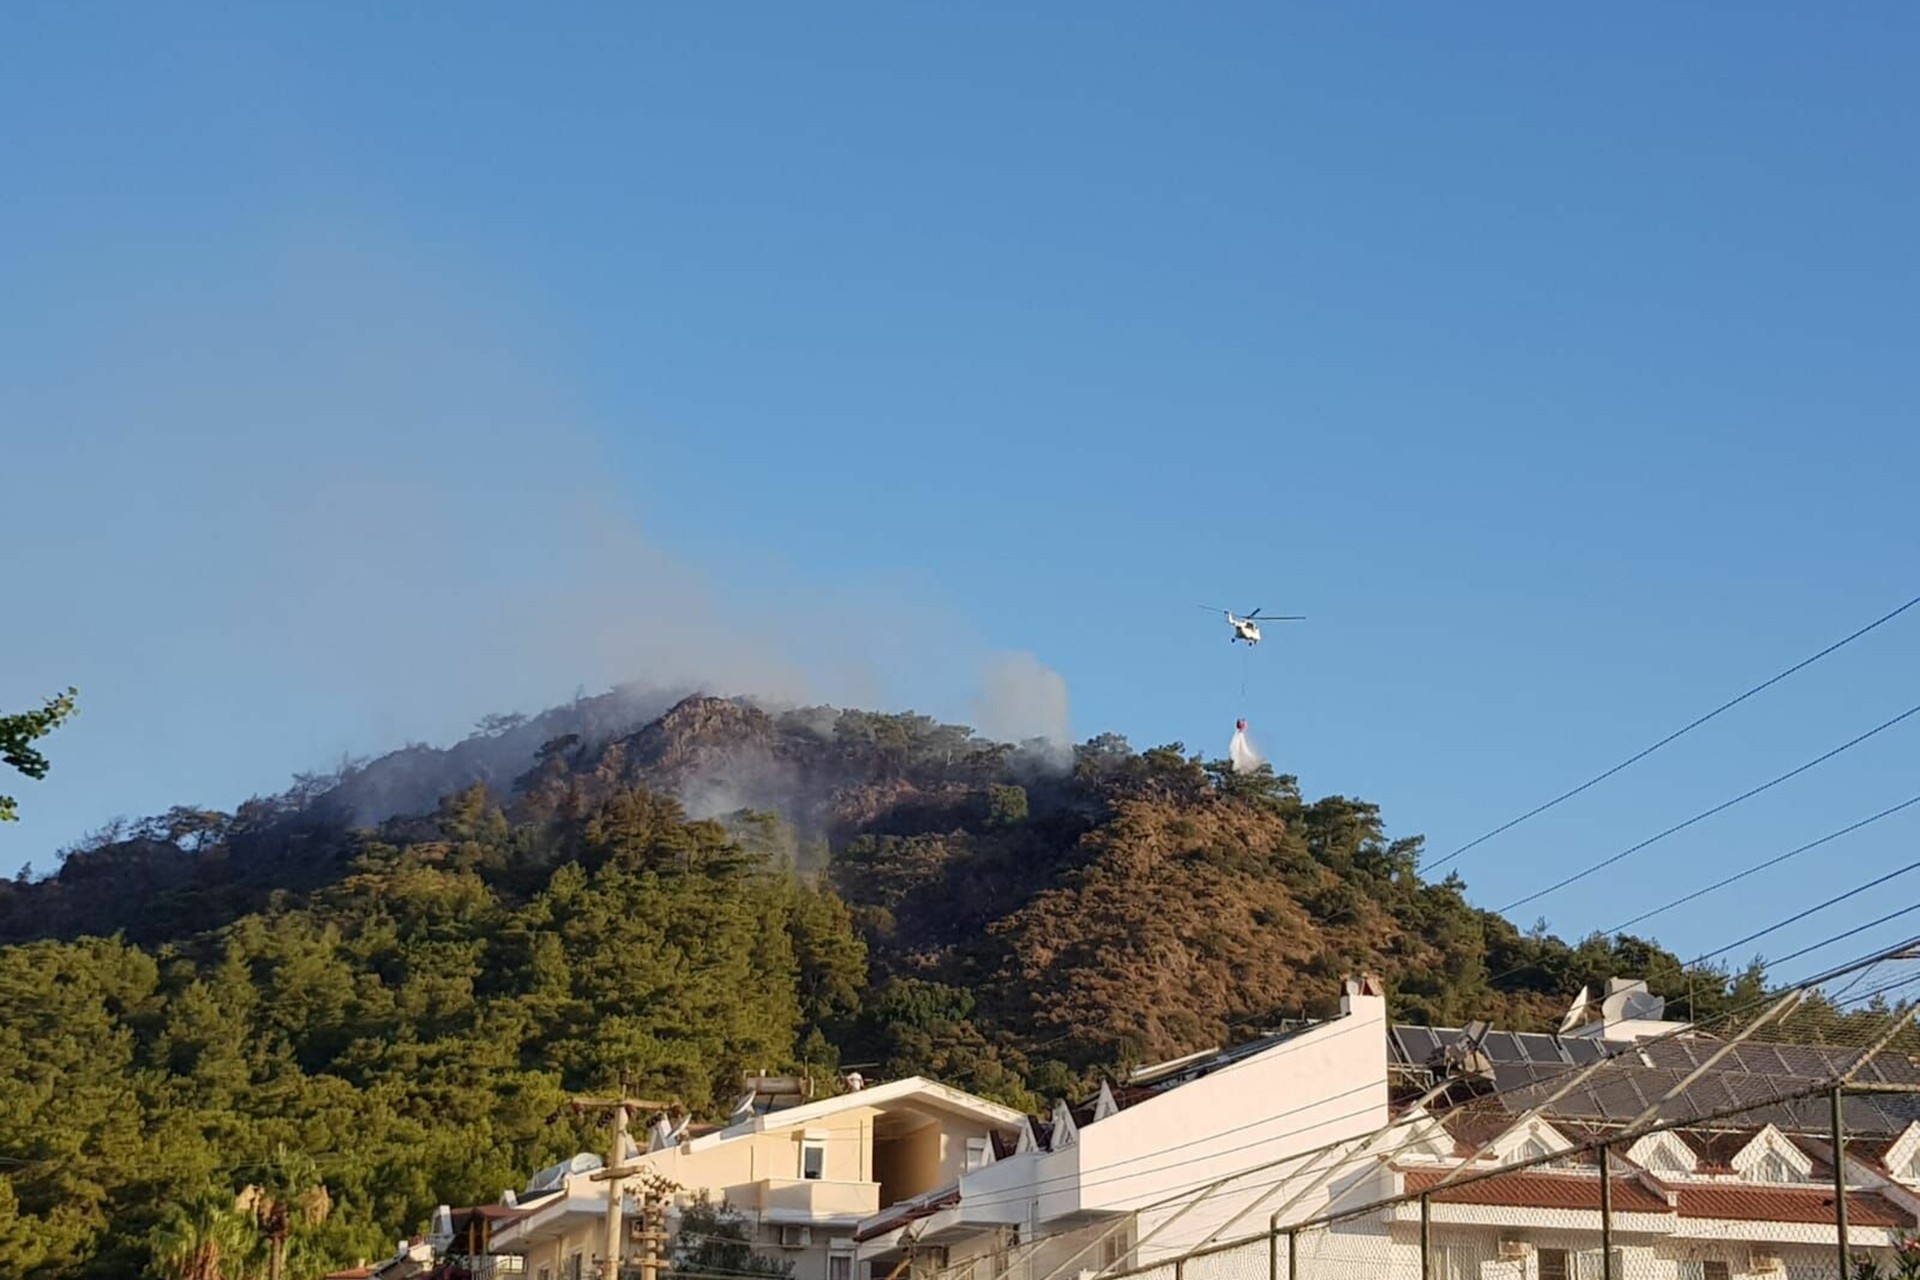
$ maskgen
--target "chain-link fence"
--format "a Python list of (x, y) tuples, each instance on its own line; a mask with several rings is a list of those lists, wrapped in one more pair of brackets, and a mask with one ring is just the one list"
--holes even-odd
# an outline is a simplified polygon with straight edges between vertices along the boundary
[[(1104, 1225), (1074, 1227), (1077, 1249), (1044, 1235), (996, 1258), (994, 1273), (1024, 1280), (1714, 1280), (1865, 1280), (1920, 1273), (1920, 1120), (1920, 1038), (1904, 991), (1920, 981), (1920, 951), (1891, 952), (1690, 1026), (1604, 1025), (1552, 1041), (1555, 1053), (1494, 1061), (1463, 1031), (1446, 1066), (1402, 1078), (1393, 1123), (1373, 1134), (1212, 1184)], [(1209, 1220), (1213, 1237), (1187, 1248), (1173, 1224)], [(1209, 1216), (1202, 1204), (1230, 1192), (1234, 1212)]]

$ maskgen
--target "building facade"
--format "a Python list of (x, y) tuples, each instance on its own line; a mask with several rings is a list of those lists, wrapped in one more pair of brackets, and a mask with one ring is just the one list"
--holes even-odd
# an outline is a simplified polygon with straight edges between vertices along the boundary
[[(1386, 1002), (1376, 979), (1349, 981), (1338, 1017), (1223, 1051), (1211, 1050), (1137, 1072), (1078, 1108), (1061, 1102), (1048, 1117), (1028, 1118), (1012, 1155), (861, 1224), (857, 1239), (868, 1280), (884, 1280), (904, 1272), (969, 1274), (981, 1280), (1031, 1280), (1134, 1266), (1178, 1255), (1224, 1232), (1261, 1226), (1274, 1205), (1276, 1184), (1312, 1150), (1378, 1129), (1389, 1120)], [(1291, 1205), (1290, 1214), (1301, 1218), (1326, 1205), (1330, 1192)]]
[[(1023, 1118), (1019, 1112), (916, 1076), (815, 1101), (759, 1106), (751, 1093), (729, 1125), (702, 1133), (662, 1122), (634, 1139), (626, 1166), (635, 1172), (625, 1184), (623, 1260), (631, 1271), (640, 1253), (638, 1213), (631, 1188), (647, 1174), (663, 1177), (679, 1187), (667, 1212), (667, 1230), (676, 1231), (679, 1208), (700, 1195), (742, 1216), (755, 1250), (793, 1263), (793, 1280), (853, 1280), (853, 1231), (861, 1221), (984, 1164), (1016, 1140)], [(601, 1275), (609, 1200), (602, 1158), (585, 1154), (539, 1174), (490, 1225), (488, 1254), (520, 1260), (513, 1268), (529, 1280), (584, 1280)]]

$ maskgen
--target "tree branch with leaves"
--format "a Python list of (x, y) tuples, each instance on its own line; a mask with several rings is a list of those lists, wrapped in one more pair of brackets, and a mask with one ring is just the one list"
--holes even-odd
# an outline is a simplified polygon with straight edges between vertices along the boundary
[[(68, 719), (75, 711), (78, 690), (70, 687), (63, 693), (48, 699), (43, 707), (37, 710), (0, 716), (0, 760), (26, 776), (36, 780), (44, 778), (50, 767), (49, 760), (31, 745)], [(14, 821), (18, 818), (17, 803), (13, 797), (0, 794), (0, 821)]]

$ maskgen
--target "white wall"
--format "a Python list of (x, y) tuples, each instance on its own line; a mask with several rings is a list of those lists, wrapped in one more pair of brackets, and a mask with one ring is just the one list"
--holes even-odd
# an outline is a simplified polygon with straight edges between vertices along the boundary
[[(1139, 1210), (1143, 1264), (1194, 1247), (1244, 1214), (1228, 1234), (1243, 1234), (1265, 1228), (1267, 1214), (1284, 1201), (1286, 1193), (1269, 1194), (1284, 1168), (1261, 1169), (1337, 1141), (1365, 1134), (1388, 1123), (1386, 1004), (1380, 996), (1348, 996), (1346, 1016), (1307, 1030), (1268, 1050), (1120, 1112), (1080, 1131), (1080, 1208), (1090, 1210)], [(1147, 1208), (1171, 1197), (1181, 1198), (1168, 1208)], [(1208, 1193), (1208, 1185), (1231, 1177), (1233, 1182)], [(1304, 1204), (1291, 1218), (1313, 1212)]]
[[(1268, 1214), (1287, 1197), (1272, 1190), (1289, 1160), (1320, 1147), (1371, 1132), (1388, 1122), (1386, 1004), (1379, 996), (1352, 995), (1343, 1002), (1344, 1016), (1295, 1036), (1263, 1052), (1082, 1127), (1074, 1147), (1011, 1157), (961, 1178), (962, 1214), (966, 1223), (1018, 1225), (1027, 1238), (1060, 1230), (1074, 1217), (1136, 1214), (1136, 1263), (1150, 1263), (1193, 1247), (1230, 1224), (1234, 1235), (1265, 1229)], [(1323, 1207), (1325, 1197), (1310, 1197), (1287, 1215), (1292, 1221)]]

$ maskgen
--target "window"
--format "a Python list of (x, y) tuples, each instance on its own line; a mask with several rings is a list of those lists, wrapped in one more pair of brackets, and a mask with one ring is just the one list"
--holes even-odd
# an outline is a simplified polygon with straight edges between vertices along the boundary
[(538, 1280), (552, 1280), (552, 1271), (550, 1267), (546, 1266), (541, 1266), (538, 1271)]
[(851, 1254), (841, 1253), (834, 1253), (829, 1256), (828, 1263), (828, 1280), (852, 1280), (853, 1260)]
[(1124, 1259), (1127, 1251), (1126, 1231), (1116, 1229), (1103, 1239), (1101, 1254), (1103, 1268), (1112, 1268), (1120, 1266)]
[(969, 1138), (966, 1144), (966, 1170), (971, 1171), (984, 1167), (989, 1163), (990, 1143), (987, 1138)]
[(583, 1254), (579, 1251), (575, 1251), (568, 1256), (563, 1272), (565, 1280), (583, 1280)]
[(1703, 1280), (1730, 1280), (1730, 1268), (1727, 1262), (1719, 1260), (1708, 1260), (1703, 1263)]
[(1570, 1280), (1568, 1253), (1563, 1249), (1540, 1248), (1536, 1253), (1537, 1260), (1538, 1280)]
[(801, 1178), (808, 1180), (823, 1180), (826, 1151), (824, 1141), (815, 1139), (807, 1139), (801, 1143)]
[(1749, 1169), (1748, 1176), (1750, 1180), (1779, 1183), (1799, 1181), (1797, 1173), (1781, 1153), (1774, 1151), (1767, 1151)]

